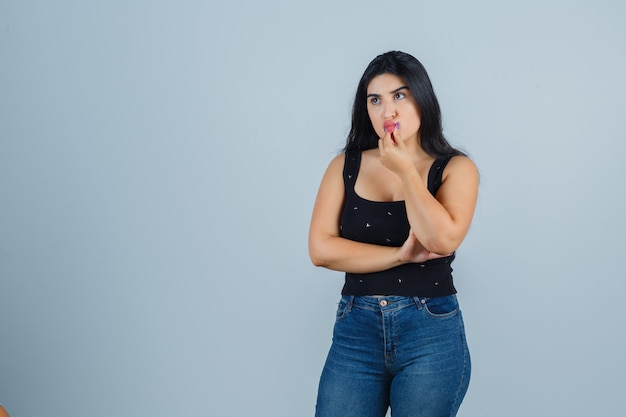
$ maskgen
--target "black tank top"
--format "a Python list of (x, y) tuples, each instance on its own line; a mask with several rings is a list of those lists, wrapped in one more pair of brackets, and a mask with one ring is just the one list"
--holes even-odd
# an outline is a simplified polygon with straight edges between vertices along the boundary
[[(406, 241), (410, 229), (404, 201), (381, 202), (366, 200), (357, 195), (354, 189), (361, 162), (361, 152), (347, 152), (343, 172), (346, 197), (340, 220), (341, 236), (355, 241), (380, 245), (400, 247)], [(449, 295), (457, 293), (453, 283), (451, 263), (456, 255), (452, 255), (420, 263), (404, 264), (384, 271), (362, 274), (346, 273), (342, 294), (358, 296), (371, 295), (392, 295), (433, 297)], [(434, 197), (441, 183), (443, 171), (451, 157), (435, 160), (428, 173), (428, 189)]]

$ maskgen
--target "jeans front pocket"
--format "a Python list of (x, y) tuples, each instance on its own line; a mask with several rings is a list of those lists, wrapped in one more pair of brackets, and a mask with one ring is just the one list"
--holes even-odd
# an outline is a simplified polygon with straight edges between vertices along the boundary
[(431, 317), (438, 318), (447, 318), (455, 316), (458, 312), (458, 303), (456, 295), (449, 295), (440, 297), (426, 298), (425, 301), (424, 307), (426, 311)]
[(336, 313), (336, 321), (339, 321), (343, 319), (348, 311), (349, 303), (346, 298), (342, 297), (339, 302), (338, 305)]

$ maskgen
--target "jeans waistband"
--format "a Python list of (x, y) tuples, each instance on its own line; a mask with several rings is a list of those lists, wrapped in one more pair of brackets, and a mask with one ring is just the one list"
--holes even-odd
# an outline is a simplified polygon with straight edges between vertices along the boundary
[(349, 307), (355, 306), (361, 308), (373, 310), (398, 310), (410, 306), (414, 306), (421, 310), (423, 304), (426, 302), (427, 298), (421, 297), (395, 296), (342, 296), (342, 300), (347, 303)]

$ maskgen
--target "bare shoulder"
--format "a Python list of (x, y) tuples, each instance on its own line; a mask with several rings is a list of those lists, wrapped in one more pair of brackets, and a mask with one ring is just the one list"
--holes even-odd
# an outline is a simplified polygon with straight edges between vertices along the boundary
[(451, 210), (453, 205), (459, 204), (469, 207), (474, 207), (477, 197), (479, 182), (479, 175), (478, 170), (474, 162), (469, 158), (465, 156), (454, 156), (449, 162), (445, 168), (442, 177), (442, 183), (436, 198)]
[(322, 181), (321, 188), (325, 188), (329, 187), (334, 188), (338, 187), (343, 186), (343, 171), (345, 160), (345, 154), (341, 153), (333, 158), (330, 162), (324, 174)]
[(343, 170), (343, 168), (345, 161), (345, 153), (342, 152), (333, 158), (330, 162), (328, 168), (328, 170), (335, 170), (339, 169)]
[(443, 181), (447, 180), (447, 177), (451, 175), (455, 177), (461, 176), (469, 179), (473, 178), (478, 179), (478, 170), (474, 162), (468, 157), (460, 155), (452, 157), (446, 166), (443, 173)]

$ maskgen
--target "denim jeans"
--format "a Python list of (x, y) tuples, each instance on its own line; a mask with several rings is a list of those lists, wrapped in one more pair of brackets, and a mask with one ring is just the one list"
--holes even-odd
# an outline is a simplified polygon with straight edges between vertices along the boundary
[(393, 417), (451, 417), (455, 416), (468, 388), (470, 375), (470, 361), (462, 317), (455, 294), (443, 297), (428, 298), (393, 296), (369, 296), (361, 297), (343, 296), (339, 302), (331, 347), (320, 380), (316, 409), (316, 417), (384, 417), (389, 406)]

